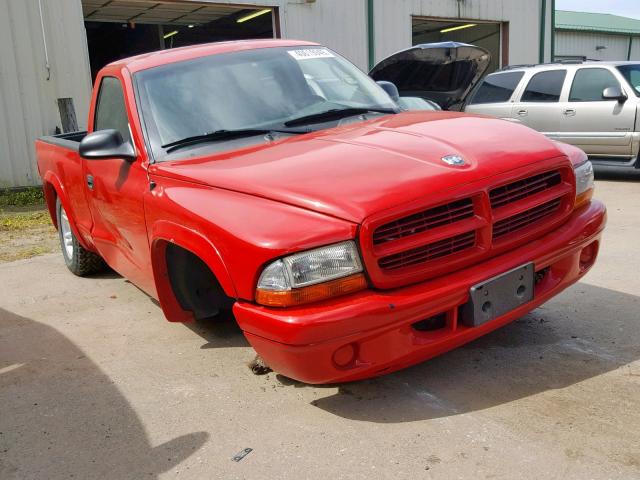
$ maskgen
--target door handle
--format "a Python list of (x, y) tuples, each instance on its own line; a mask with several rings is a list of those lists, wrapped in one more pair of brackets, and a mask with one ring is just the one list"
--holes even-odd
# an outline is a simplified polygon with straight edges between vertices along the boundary
[(94, 186), (94, 177), (91, 175), (87, 175), (86, 178), (87, 185), (90, 190), (93, 190)]
[(522, 116), (526, 116), (528, 115), (528, 111), (523, 109), (522, 109), (518, 111), (517, 110), (517, 115)]
[(575, 109), (565, 109), (563, 112), (564, 115), (567, 116), (575, 116), (576, 114), (576, 113)]

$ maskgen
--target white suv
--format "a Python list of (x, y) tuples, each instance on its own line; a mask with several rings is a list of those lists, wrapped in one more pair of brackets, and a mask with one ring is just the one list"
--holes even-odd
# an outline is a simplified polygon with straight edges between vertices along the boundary
[(596, 165), (640, 167), (639, 153), (640, 143), (640, 63), (626, 62), (581, 62), (509, 67), (486, 77), (466, 103), (465, 112), (486, 114), (522, 123), (554, 139), (574, 145), (584, 150)]

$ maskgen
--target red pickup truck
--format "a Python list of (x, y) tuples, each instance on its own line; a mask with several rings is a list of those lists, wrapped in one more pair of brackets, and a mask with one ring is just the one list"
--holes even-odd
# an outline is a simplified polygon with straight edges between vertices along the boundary
[[(420, 362), (477, 338), (525, 314), (580, 279), (594, 263), (606, 217), (604, 204), (592, 199), (593, 171), (583, 152), (551, 141), (531, 129), (502, 120), (450, 111), (403, 112), (393, 100), (389, 83), (380, 85), (331, 50), (306, 41), (264, 40), (202, 45), (142, 55), (108, 65), (97, 76), (87, 131), (46, 137), (36, 142), (39, 169), (50, 214), (60, 233), (63, 257), (70, 270), (77, 275), (91, 274), (105, 263), (158, 300), (168, 321), (183, 322), (231, 311), (251, 345), (272, 369), (286, 376), (310, 383), (349, 381), (383, 374)], [(487, 53), (456, 55), (453, 49), (435, 56), (418, 52), (414, 61), (426, 63), (416, 70), (433, 79), (453, 73), (460, 78), (476, 78)], [(469, 88), (450, 87), (454, 97)]]

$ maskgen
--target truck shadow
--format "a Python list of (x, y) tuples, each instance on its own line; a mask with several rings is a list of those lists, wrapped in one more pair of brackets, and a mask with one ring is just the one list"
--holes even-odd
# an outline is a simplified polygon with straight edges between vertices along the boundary
[(246, 339), (237, 323), (231, 314), (220, 314), (219, 316), (191, 322), (184, 323), (183, 325), (204, 339), (207, 343), (204, 344), (199, 348), (204, 349), (247, 347), (250, 348), (250, 345)]
[(177, 437), (158, 446), (151, 445), (140, 418), (109, 377), (69, 340), (55, 329), (0, 308), (0, 455), (0, 478), (97, 478), (112, 479), (135, 478), (154, 478), (177, 465), (194, 453), (207, 441), (209, 435), (203, 431)]
[[(378, 378), (340, 385), (336, 394), (313, 400), (312, 405), (338, 416), (354, 420), (385, 423), (396, 423), (445, 417), (485, 409), (554, 389), (563, 388), (621, 367), (640, 358), (640, 329), (637, 325), (640, 297), (585, 284), (579, 284), (543, 308), (538, 309), (523, 318), (465, 346), (419, 365)], [(300, 387), (301, 384), (284, 379), (283, 383)]]

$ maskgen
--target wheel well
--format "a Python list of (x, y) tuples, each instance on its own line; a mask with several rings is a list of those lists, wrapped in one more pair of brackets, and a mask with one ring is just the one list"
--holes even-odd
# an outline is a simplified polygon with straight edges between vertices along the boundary
[(171, 243), (167, 243), (165, 253), (165, 259), (170, 286), (178, 303), (183, 310), (191, 311), (196, 320), (212, 317), (224, 312), (229, 312), (233, 305), (234, 299), (227, 296), (216, 277), (206, 263), (190, 251)]

